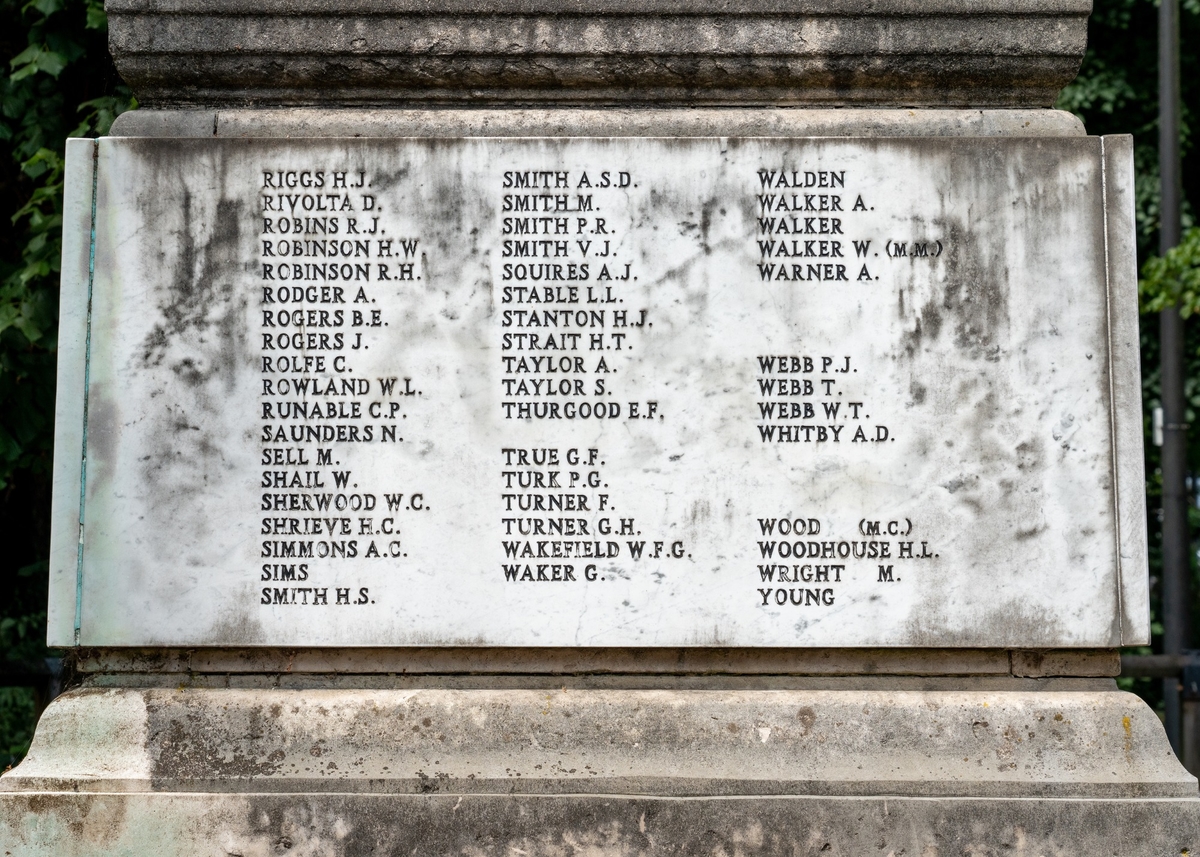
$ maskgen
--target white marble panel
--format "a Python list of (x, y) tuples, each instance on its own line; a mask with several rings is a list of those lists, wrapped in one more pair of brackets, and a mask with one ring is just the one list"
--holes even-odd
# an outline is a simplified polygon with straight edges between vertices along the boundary
[[(97, 143), (79, 640), (83, 645), (926, 646), (1113, 646), (1145, 639), (1144, 519), (1133, 417), (1138, 392), (1129, 213), (1106, 216), (1106, 203), (1129, 206), (1129, 166), (1096, 138), (1027, 140), (736, 139), (192, 140), (119, 138)], [(58, 448), (62, 473), (80, 451)]]
[(91, 256), (96, 144), (94, 140), (75, 138), (67, 140), (67, 165), (65, 183), (57, 361), (58, 365), (56, 404), (52, 511), (52, 534), (49, 565), (48, 639), (52, 645), (68, 646), (76, 644), (77, 598), (81, 585), (81, 511), (86, 403), (86, 371), (92, 260)]

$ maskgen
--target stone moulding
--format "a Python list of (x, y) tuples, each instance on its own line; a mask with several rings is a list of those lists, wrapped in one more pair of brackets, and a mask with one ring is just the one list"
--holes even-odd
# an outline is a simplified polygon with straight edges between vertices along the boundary
[(830, 0), (786, 3), (775, 0), (743, 0), (736, 4), (618, 0), (553, 0), (432, 3), (427, 0), (360, 0), (345, 4), (314, 0), (109, 0), (110, 49), (120, 72), (145, 106), (216, 105), (580, 104), (799, 105), (1047, 107), (1077, 72), (1085, 50), (1089, 0), (989, 0), (927, 3), (893, 0), (867, 4)]
[(635, 691), (522, 690), (320, 691), (163, 689), (71, 691), (47, 711), (26, 761), (0, 779), (0, 849), (20, 855), (294, 855), (462, 854), (466, 855), (663, 854), (810, 855), (1091, 854), (1150, 855), (1192, 853), (1200, 835), (1195, 780), (1175, 761), (1153, 712), (1132, 694), (1107, 692)]
[(776, 681), (780, 676), (811, 677), (872, 676), (893, 677), (975, 677), (1044, 679), (1058, 677), (1108, 677), (1120, 674), (1120, 655), (1112, 649), (1050, 650), (958, 649), (797, 649), (779, 648), (705, 649), (501, 648), (484, 650), (467, 648), (245, 649), (200, 648), (184, 649), (122, 649), (74, 648), (72, 669), (83, 676), (134, 676), (145, 683), (152, 676), (164, 676), (177, 684), (182, 676), (190, 683), (200, 676), (263, 675), (506, 676), (562, 678), (569, 676), (657, 677), (763, 677)]
[(46, 711), (26, 761), (0, 781), (0, 791), (139, 792), (240, 791), (251, 777), (256, 792), (367, 792), (393, 794), (653, 794), (666, 797), (781, 795), (890, 795), (914, 797), (1196, 798), (1196, 780), (1174, 759), (1154, 712), (1132, 694), (1116, 692), (587, 690), (413, 690), (117, 689), (84, 688), (69, 692)]
[(1087, 136), (1081, 120), (1066, 111), (1039, 109), (958, 110), (952, 109), (909, 110), (842, 107), (607, 107), (593, 106), (565, 108), (544, 107), (524, 109), (499, 107), (349, 108), (272, 108), (140, 109), (120, 114), (109, 133), (118, 137), (239, 137), (513, 137), (631, 136), (854, 137), (1054, 137)]

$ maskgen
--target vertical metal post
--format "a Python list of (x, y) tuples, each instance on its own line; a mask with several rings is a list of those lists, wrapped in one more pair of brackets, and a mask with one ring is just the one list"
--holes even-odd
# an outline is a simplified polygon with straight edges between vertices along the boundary
[[(1188, 630), (1190, 561), (1187, 519), (1189, 499), (1186, 487), (1187, 462), (1184, 387), (1184, 325), (1177, 309), (1169, 309), (1160, 314), (1161, 388), (1164, 427), (1161, 466), (1163, 481), (1163, 517), (1162, 521), (1164, 654), (1178, 654), (1188, 647)], [(1161, 225), (1160, 250), (1163, 254), (1178, 244), (1181, 236), (1180, 216), (1182, 191), (1179, 127), (1180, 99), (1179, 42), (1179, 0), (1161, 0), (1159, 12), (1159, 155), (1161, 182)], [(1167, 733), (1178, 756), (1183, 755), (1181, 697), (1178, 679), (1164, 679), (1164, 692)]]
[(1181, 714), (1181, 760), (1188, 771), (1194, 773), (1200, 769), (1200, 667), (1199, 652), (1192, 650), (1187, 654), (1191, 656), (1182, 671)]

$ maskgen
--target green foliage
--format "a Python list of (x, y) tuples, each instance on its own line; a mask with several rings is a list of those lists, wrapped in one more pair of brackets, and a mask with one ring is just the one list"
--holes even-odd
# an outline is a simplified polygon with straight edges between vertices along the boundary
[[(1160, 198), (1157, 146), (1157, 52), (1157, 0), (1095, 0), (1093, 13), (1089, 22), (1088, 47), (1079, 76), (1063, 90), (1055, 106), (1075, 113), (1083, 119), (1090, 134), (1133, 134), (1135, 147), (1135, 195), (1139, 255), (1144, 259), (1157, 249)], [(1185, 199), (1197, 199), (1199, 174), (1186, 168), (1190, 161), (1192, 120), (1200, 93), (1193, 81), (1200, 80), (1200, 56), (1186, 48), (1200, 39), (1200, 0), (1185, 0), (1181, 3), (1183, 110), (1181, 116), (1181, 135), (1185, 156)], [(1191, 208), (1185, 203), (1184, 226), (1191, 226)]]
[(1139, 296), (1143, 313), (1153, 313), (1177, 306), (1184, 319), (1200, 311), (1200, 228), (1193, 227), (1186, 232), (1180, 244), (1162, 256), (1154, 256), (1147, 260), (1143, 266), (1139, 283)]
[(0, 771), (4, 770), (20, 761), (27, 751), (32, 737), (35, 713), (35, 694), (30, 688), (18, 688), (0, 687)]
[(20, 7), (9, 0), (0, 0), (0, 14), (11, 29), (25, 37), (25, 45), (11, 58), (0, 101), (0, 137), (16, 170), (5, 186), (16, 247), (6, 246), (0, 261), (0, 489), (7, 487), (17, 471), (45, 472), (49, 465), (53, 403), (53, 364), (61, 242), (63, 162), (64, 141), (67, 137), (104, 134), (117, 114), (133, 105), (128, 90), (118, 84), (105, 91), (95, 83), (106, 76), (115, 84), (115, 73), (105, 74), (109, 67), (104, 40), (106, 21), (100, 0), (35, 0)]

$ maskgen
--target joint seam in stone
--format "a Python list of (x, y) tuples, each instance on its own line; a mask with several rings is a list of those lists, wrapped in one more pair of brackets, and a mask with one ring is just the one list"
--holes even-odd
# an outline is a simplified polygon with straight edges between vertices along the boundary
[(1112, 504), (1114, 546), (1116, 571), (1115, 588), (1117, 638), (1116, 645), (1124, 643), (1125, 620), (1122, 593), (1123, 583), (1122, 540), (1120, 514), (1120, 474), (1118, 458), (1119, 437), (1118, 433), (1113, 365), (1114, 358), (1112, 289), (1109, 229), (1108, 165), (1105, 139), (1102, 135), (1099, 139), (1100, 151), (1101, 202), (1104, 260), (1106, 315), (1108, 322), (1106, 326), (1106, 340), (1108, 352), (1108, 372), (1109, 415), (1111, 446), (1111, 470), (1113, 479)]
[(88, 430), (88, 415), (90, 380), (90, 357), (92, 333), (92, 315), (95, 262), (98, 170), (98, 141), (92, 141), (92, 179), (89, 232), (89, 245), (83, 397), (83, 424), (80, 472), (79, 523), (79, 534), (77, 546), (75, 613), (74, 622), (74, 642), (76, 646), (81, 644), (83, 580), (83, 566)]

